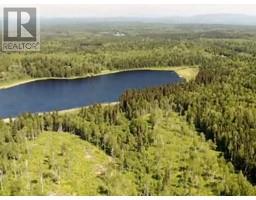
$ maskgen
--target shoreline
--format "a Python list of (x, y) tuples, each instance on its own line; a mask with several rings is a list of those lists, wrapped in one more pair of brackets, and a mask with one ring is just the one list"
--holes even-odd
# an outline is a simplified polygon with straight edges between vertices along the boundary
[[(108, 106), (112, 106), (117, 105), (121, 102), (117, 101), (114, 101), (116, 102), (108, 102), (93, 104), (85, 106), (73, 108), (60, 110), (56, 111), (52, 110), (54, 111), (41, 112), (35, 113), (32, 114), (42, 115), (46, 113), (49, 113), (58, 112), (58, 114), (62, 115), (68, 113), (73, 113), (79, 111), (83, 108), (88, 108), (94, 105)], [(13, 120), (14, 120), (18, 117), (9, 117), (11, 118), (6, 118), (0, 119), (5, 123), (9, 123), (10, 119)]]
[[(177, 73), (180, 78), (184, 78), (187, 81), (191, 80), (193, 77), (193, 76), (197, 74), (198, 68), (197, 66), (175, 66), (173, 67), (157, 67), (139, 68), (135, 68), (120, 70), (104, 70), (99, 73), (93, 74), (88, 74), (83, 76), (67, 77), (48, 77), (36, 78), (32, 78), (30, 79), (17, 81), (13, 83), (8, 83), (1, 85), (0, 83), (0, 90), (3, 89), (8, 89), (17, 86), (33, 82), (45, 80), (72, 80), (86, 78), (99, 76), (117, 73), (122, 72), (130, 71), (147, 70), (158, 71), (156, 70), (163, 71), (173, 71)], [(194, 70), (193, 74), (191, 75), (184, 73), (188, 70)]]
[[(67, 78), (57, 77), (48, 77), (32, 79), (21, 81), (17, 81), (16, 83), (8, 84), (1, 86), (0, 84), (0, 90), (2, 89), (6, 89), (25, 84), (42, 80), (72, 80), (84, 78), (92, 77), (111, 74), (122, 72), (131, 71), (143, 70), (162, 71), (171, 71), (176, 72), (179, 77), (186, 80), (187, 81), (193, 80), (197, 74), (199, 70), (199, 66), (178, 66), (174, 67), (157, 67), (128, 69), (122, 70), (105, 70), (99, 73), (95, 74), (88, 74), (84, 76), (72, 77)], [(56, 111), (60, 114), (63, 114), (71, 112), (75, 112), (78, 111), (83, 108), (87, 108), (93, 105), (94, 104), (86, 106), (85, 106), (67, 109)], [(116, 105), (120, 103), (118, 102), (107, 102), (103, 103), (97, 103), (103, 106), (112, 105)], [(12, 117), (10, 118), (2, 118), (3, 122), (8, 123), (11, 119), (15, 121), (16, 117)], [(41, 115), (45, 113), (50, 113), (55, 112), (54, 110), (52, 111), (45, 112), (33, 113), (36, 114)]]

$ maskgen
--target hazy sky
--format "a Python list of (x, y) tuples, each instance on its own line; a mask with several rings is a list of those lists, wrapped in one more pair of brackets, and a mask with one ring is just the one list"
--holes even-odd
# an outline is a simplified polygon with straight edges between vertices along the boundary
[[(157, 17), (180, 16), (187, 16), (203, 14), (229, 13), (236, 14), (256, 15), (256, 5), (43, 5), (39, 6), (40, 10), (40, 16), (45, 17)], [(0, 9), (0, 13), (2, 16), (2, 9)]]
[(232, 13), (252, 15), (256, 15), (256, 5), (86, 5), (65, 5), (44, 5), (40, 7), (40, 15), (45, 17), (46, 16), (50, 17), (54, 16), (77, 17), (117, 17), (121, 16), (126, 17), (155, 17), (178, 16), (188, 16), (201, 14), (224, 13)]

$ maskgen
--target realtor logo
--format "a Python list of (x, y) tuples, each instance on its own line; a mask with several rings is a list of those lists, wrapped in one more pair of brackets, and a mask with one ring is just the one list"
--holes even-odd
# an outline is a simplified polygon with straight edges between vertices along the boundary
[(4, 16), (3, 17), (4, 21), (3, 22), (3, 35), (2, 50), (5, 51), (35, 51), (40, 50), (39, 35), (38, 27), (39, 28), (37, 13), (37, 9), (36, 8), (28, 7), (30, 8), (25, 7), (15, 8), (11, 7), (13, 8), (4, 8), (3, 12)]

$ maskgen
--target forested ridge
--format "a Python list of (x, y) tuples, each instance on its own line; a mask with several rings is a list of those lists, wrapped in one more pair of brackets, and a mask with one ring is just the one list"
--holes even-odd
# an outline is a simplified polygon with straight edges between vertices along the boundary
[[(188, 122), (195, 125), (199, 132), (203, 132), (207, 139), (211, 139), (216, 143), (219, 150), (223, 152), (226, 158), (231, 161), (237, 168), (242, 170), (247, 177), (254, 183), (255, 179), (255, 133), (256, 129), (255, 123), (256, 119), (255, 100), (255, 82), (253, 69), (230, 64), (226, 64), (228, 68), (219, 66), (217, 68), (202, 68), (199, 73), (195, 81), (190, 83), (176, 86), (165, 86), (158, 88), (150, 89), (143, 91), (133, 91), (127, 92), (121, 97), (124, 108), (130, 110), (128, 113), (136, 113), (137, 107), (144, 107), (146, 110), (148, 102), (157, 102), (164, 109), (168, 108), (173, 110), (184, 116)], [(140, 106), (134, 107), (133, 104)]]
[[(28, 55), (2, 54), (3, 62), (0, 69), (4, 78), (13, 76), (12, 69), (21, 78), (26, 76), (33, 77), (58, 76), (65, 77), (98, 72), (105, 69), (125, 69), (139, 67), (197, 65), (201, 68), (195, 80), (174, 85), (167, 85), (139, 90), (128, 90), (120, 98), (120, 105), (106, 106), (96, 105), (82, 109), (77, 113), (58, 114), (57, 112), (45, 114), (41, 116), (29, 114), (23, 115), (7, 124), (2, 121), (0, 125), (1, 143), (0, 148), (1, 161), (0, 166), (1, 194), (50, 194), (51, 190), (42, 190), (42, 183), (56, 185), (66, 188), (68, 184), (60, 181), (65, 178), (65, 174), (60, 174), (58, 169), (66, 169), (61, 160), (57, 165), (55, 155), (50, 159), (55, 165), (47, 161), (43, 169), (38, 169), (38, 176), (33, 177), (36, 181), (32, 180), (23, 174), (30, 169), (26, 165), (26, 158), (30, 153), (28, 149), (29, 145), (36, 146), (38, 139), (52, 131), (60, 135), (64, 132), (74, 134), (98, 148), (112, 159), (112, 165), (105, 169), (97, 176), (98, 180), (93, 190), (83, 190), (80, 194), (96, 193), (106, 195), (122, 194), (141, 195), (255, 195), (256, 169), (256, 105), (255, 30), (250, 27), (241, 30), (241, 27), (220, 27), (215, 31), (216, 27), (204, 27), (200, 30), (195, 30), (194, 26), (181, 26), (168, 28), (163, 25), (165, 29), (159, 33), (159, 27), (151, 26), (151, 33), (146, 34), (141, 28), (136, 32), (124, 28), (125, 37), (119, 38), (109, 35), (99, 34), (97, 39), (89, 34), (83, 37), (91, 38), (88, 43), (82, 43), (79, 35), (72, 43), (64, 37), (57, 41), (53, 41), (50, 35), (41, 53)], [(72, 194), (72, 190), (61, 189), (65, 193)], [(48, 53), (53, 49), (57, 50), (55, 54)], [(66, 155), (61, 151), (59, 156)], [(66, 46), (62, 43), (71, 44)]]
[[(206, 141), (205, 136), (195, 131), (193, 127), (171, 110), (163, 110), (156, 104), (149, 106), (150, 113), (143, 109), (140, 116), (133, 115), (132, 119), (128, 118), (129, 113), (124, 111), (119, 105), (113, 106), (105, 106), (97, 105), (82, 109), (78, 113), (61, 115), (54, 113), (41, 116), (31, 115), (25, 115), (8, 124), (0, 123), (1, 143), (1, 194), (8, 195), (50, 195), (54, 194), (99, 195), (234, 195), (255, 195), (255, 188), (247, 181), (242, 172), (238, 173), (230, 163), (226, 162), (221, 153), (216, 151), (214, 143)], [(67, 137), (67, 133), (79, 136), (76, 140)], [(92, 153), (96, 147), (103, 151), (98, 154)], [(80, 142), (84, 140), (95, 146)]]
[[(0, 57), (1, 61), (0, 66), (0, 85), (5, 83), (27, 79), (47, 77), (68, 77), (81, 76), (98, 73), (104, 70), (118, 70), (134, 68), (178, 66), (189, 65), (205, 65), (213, 63), (217, 60), (229, 57), (247, 57), (251, 55), (255, 55), (255, 46), (254, 35), (256, 31), (250, 27), (238, 27), (228, 26), (224, 27), (206, 26), (194, 26), (154, 24), (121, 24), (108, 24), (104, 25), (95, 23), (96, 24), (83, 24), (72, 27), (67, 31), (67, 26), (57, 26), (59, 30), (55, 30), (55, 26), (46, 26), (41, 32), (41, 48), (40, 52), (30, 53), (10, 53), (1, 52)], [(125, 33), (124, 37), (115, 36), (116, 31)]]

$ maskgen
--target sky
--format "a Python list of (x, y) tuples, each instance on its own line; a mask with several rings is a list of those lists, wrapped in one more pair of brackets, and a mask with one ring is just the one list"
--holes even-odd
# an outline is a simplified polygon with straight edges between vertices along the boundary
[(55, 16), (62, 17), (120, 17), (157, 17), (180, 16), (189, 16), (205, 14), (227, 13), (237, 14), (256, 15), (256, 5), (79, 5), (42, 5), (40, 8), (40, 15), (44, 17), (51, 17)]
[[(183, 16), (188, 16), (210, 14), (215, 14), (219, 13), (224, 14), (240, 14), (251, 15), (256, 16), (256, 5), (169, 5), (126, 5), (122, 4), (108, 5), (75, 5), (69, 4), (71, 5), (42, 5), (38, 6), (40, 10), (40, 16), (43, 17), (80, 17), (100, 17), (98, 18), (107, 17), (149, 17), (153, 18), (158, 17)], [(0, 9), (0, 15), (2, 15), (2, 9)]]

